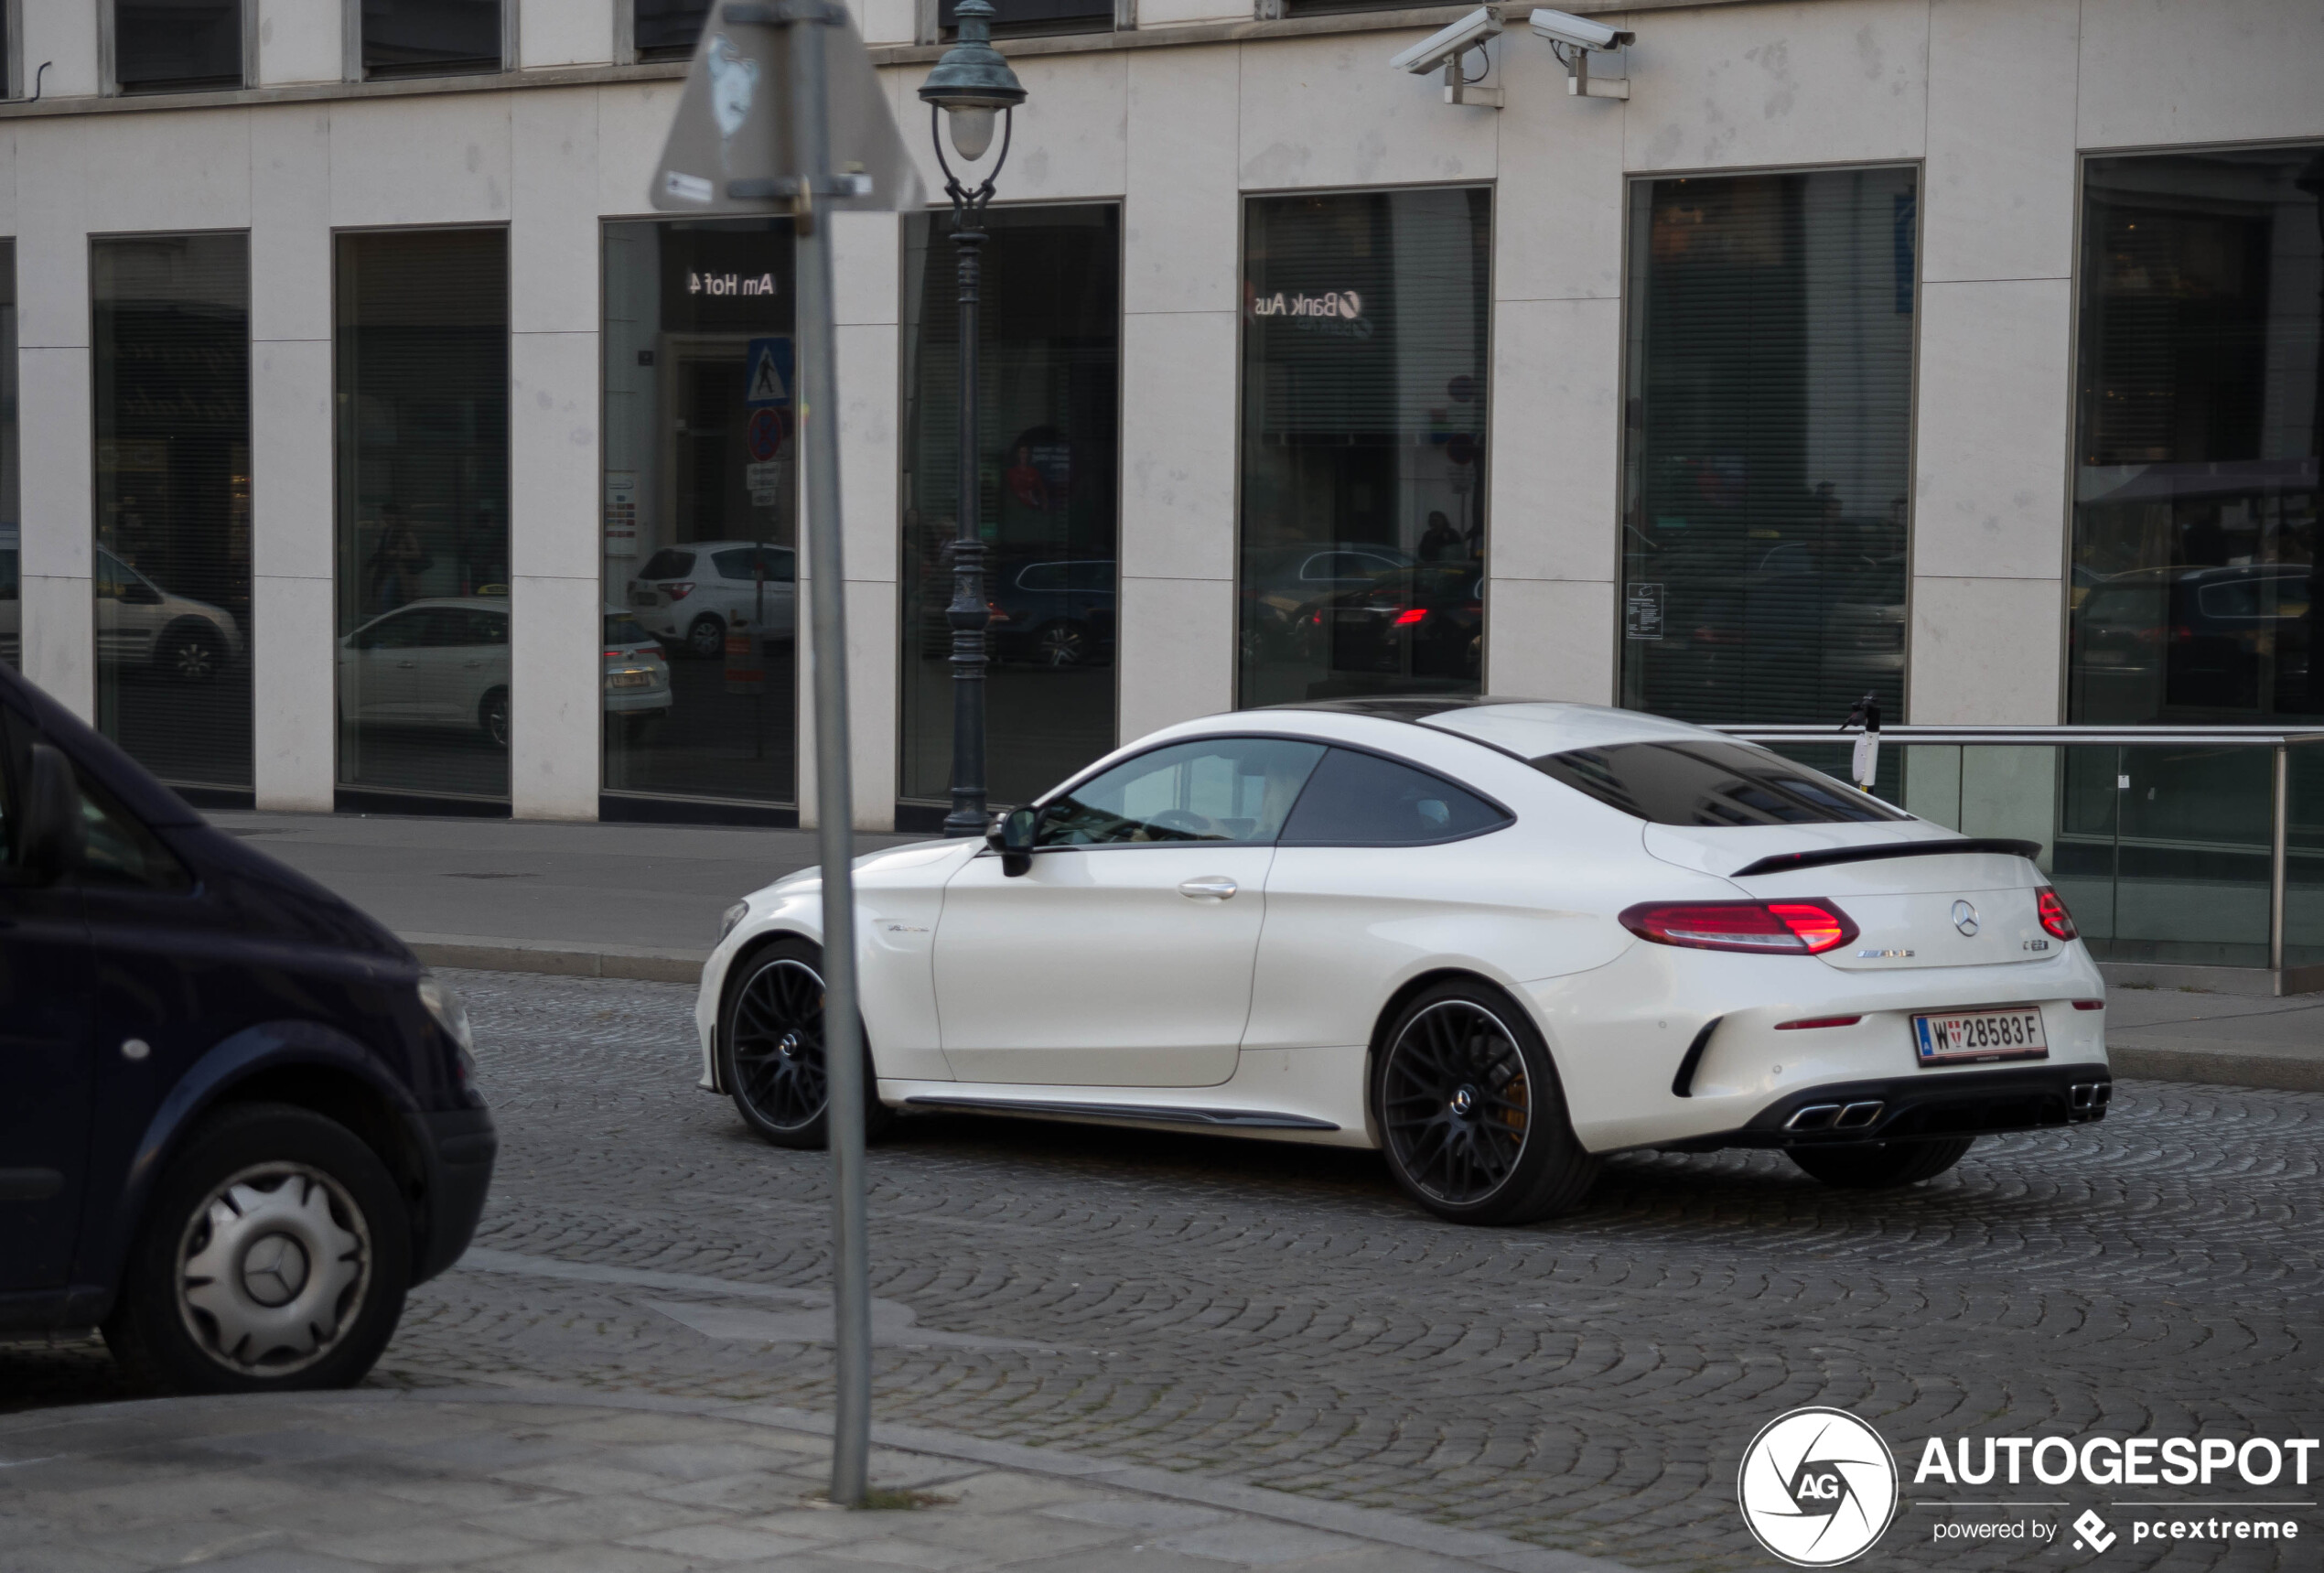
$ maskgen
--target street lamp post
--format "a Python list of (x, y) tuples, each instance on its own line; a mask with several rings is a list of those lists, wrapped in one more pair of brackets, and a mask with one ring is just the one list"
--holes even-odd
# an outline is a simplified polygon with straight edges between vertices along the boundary
[[(985, 832), (985, 681), (988, 609), (984, 574), (985, 552), (979, 518), (977, 335), (981, 279), (982, 217), (995, 192), (995, 180), (1007, 155), (1015, 106), (1028, 96), (1004, 58), (989, 42), (995, 9), (986, 0), (960, 0), (956, 9), (958, 38), (918, 92), (931, 106), (931, 133), (952, 205), (958, 286), (958, 489), (952, 598), (946, 614), (952, 635), (953, 744), (950, 809), (942, 828), (946, 837), (977, 837)], [(1000, 153), (981, 182), (966, 186), (946, 158), (939, 110), (944, 112), (953, 149), (966, 166), (981, 158), (991, 147), (996, 113), (1004, 119)]]

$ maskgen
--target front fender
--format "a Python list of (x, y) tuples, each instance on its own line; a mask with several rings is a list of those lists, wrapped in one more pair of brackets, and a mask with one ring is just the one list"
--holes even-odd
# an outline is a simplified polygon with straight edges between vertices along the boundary
[(107, 1223), (102, 1230), (91, 1231), (84, 1253), (81, 1279), (113, 1286), (142, 1224), (159, 1172), (199, 1120), (237, 1085), (262, 1072), (295, 1066), (328, 1069), (352, 1075), (383, 1098), (399, 1117), (418, 1114), (419, 1106), (410, 1092), (372, 1050), (345, 1032), (317, 1022), (292, 1020), (259, 1024), (237, 1032), (212, 1047), (182, 1075), (154, 1114), (139, 1141)]

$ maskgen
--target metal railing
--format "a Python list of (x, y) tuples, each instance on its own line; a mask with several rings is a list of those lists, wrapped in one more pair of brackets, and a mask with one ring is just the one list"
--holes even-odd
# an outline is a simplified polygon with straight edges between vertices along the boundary
[[(1905, 724), (1884, 727), (1879, 736), (1885, 748), (1906, 751), (1915, 747), (1998, 748), (2239, 750), (2264, 749), (2271, 751), (2266, 845), (2268, 860), (2266, 966), (2278, 994), (2324, 989), (2324, 963), (2287, 965), (2287, 931), (2290, 920), (2294, 750), (2324, 745), (2324, 729), (2188, 726), (1992, 725)], [(1802, 725), (1724, 725), (1716, 728), (1738, 738), (1787, 750), (1850, 745), (1854, 736), (1831, 727)], [(2053, 835), (2044, 844), (2053, 846), (2069, 838), (2064, 800), (2066, 786), (2061, 770), (2053, 781)], [(2116, 899), (2123, 883), (2120, 860), (2122, 809), (2114, 810)], [(2117, 774), (2117, 787), (2127, 787), (2128, 774)]]

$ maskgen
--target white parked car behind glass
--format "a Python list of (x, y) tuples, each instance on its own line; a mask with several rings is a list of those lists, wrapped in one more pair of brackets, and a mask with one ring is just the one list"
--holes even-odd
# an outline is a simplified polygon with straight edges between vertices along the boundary
[(709, 541), (663, 548), (651, 555), (630, 583), (630, 609), (651, 633), (697, 659), (715, 659), (723, 653), (727, 627), (738, 622), (756, 627), (760, 639), (789, 640), (795, 635), (796, 557), (793, 550), (746, 541)]
[[(369, 725), (480, 730), (497, 747), (509, 742), (510, 610), (504, 597), (470, 597), (423, 599), (377, 617), (340, 640), (339, 715)], [(668, 666), (658, 643), (620, 607), (605, 608), (602, 677), (605, 711), (636, 727), (669, 712), (672, 700)]]
[[(1953, 1165), (1979, 1135), (2102, 1118), (2112, 1089), (2103, 1035), (2103, 982), (2026, 843), (1965, 839), (1758, 747), (1648, 715), (1562, 703), (1347, 700), (1219, 716), (1166, 729), (1114, 753), (1006, 821), (987, 841), (921, 842), (859, 861), (860, 967), (877, 1126), (911, 1112), (974, 1112), (1193, 1129), (1377, 1149), (1419, 1205), (1457, 1222), (1515, 1223), (1555, 1213), (1586, 1192), (1600, 1155), (1628, 1148), (1775, 1147), (1821, 1180), (1856, 1188), (1913, 1184)], [(704, 1079), (770, 1141), (805, 1147), (823, 1140), (819, 878), (809, 870), (757, 891), (733, 910), (697, 996)]]
[(234, 618), (221, 608), (167, 592), (101, 544), (94, 551), (95, 638), (100, 659), (122, 666), (147, 666), (165, 675), (188, 683), (213, 682), (243, 651), (243, 640)]

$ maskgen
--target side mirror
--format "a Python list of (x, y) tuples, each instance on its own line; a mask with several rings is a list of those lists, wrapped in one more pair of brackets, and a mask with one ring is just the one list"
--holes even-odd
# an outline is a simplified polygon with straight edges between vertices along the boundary
[(70, 763), (59, 749), (47, 743), (33, 743), (29, 749), (28, 770), (18, 824), (18, 863), (42, 883), (52, 883), (81, 865), (86, 840), (86, 829), (81, 808), (80, 794)]
[(1021, 808), (995, 816), (986, 835), (987, 846), (1001, 857), (1004, 878), (1017, 878), (1029, 871), (1038, 817), (1037, 812), (1029, 808)]

